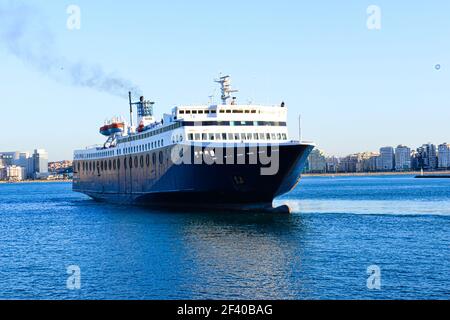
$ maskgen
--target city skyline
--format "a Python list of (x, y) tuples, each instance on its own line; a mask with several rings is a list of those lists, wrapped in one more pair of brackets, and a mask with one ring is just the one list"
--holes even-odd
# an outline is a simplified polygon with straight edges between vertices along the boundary
[[(384, 0), (375, 3), (352, 1), (342, 4), (319, 1), (312, 3), (281, 1), (275, 5), (270, 3), (240, 3), (230, 0), (230, 7), (239, 9), (224, 12), (219, 4), (185, 3), (177, 0), (170, 5), (162, 3), (117, 3), (77, 1), (81, 14), (80, 30), (69, 30), (67, 24), (69, 2), (55, 4), (38, 0), (26, 1), (25, 9), (1, 22), (2, 31), (10, 28), (22, 35), (19, 42), (10, 43), (3, 31), (0, 35), (0, 54), (2, 109), (6, 137), (0, 141), (0, 150), (31, 149), (37, 144), (50, 151), (50, 160), (71, 159), (73, 150), (105, 142), (97, 130), (106, 119), (119, 114), (127, 119), (127, 100), (97, 89), (87, 88), (89, 83), (68, 81), (66, 71), (71, 60), (82, 74), (90, 67), (88, 74), (114, 75), (114, 79), (126, 79), (139, 85), (146, 97), (156, 101), (155, 110), (159, 118), (176, 105), (207, 103), (211, 94), (218, 91), (212, 81), (221, 72), (231, 74), (241, 102), (277, 104), (284, 100), (289, 108), (291, 138), (298, 138), (298, 114), (302, 115), (303, 138), (334, 154), (342, 156), (361, 149), (374, 150), (380, 145), (420, 145), (424, 140), (446, 141), (447, 120), (450, 115), (448, 81), (450, 22), (447, 16), (450, 6), (446, 1), (433, 1), (423, 4), (400, 1), (394, 4)], [(47, 73), (25, 58), (23, 49), (30, 47), (33, 53), (40, 53), (43, 45), (45, 56), (57, 57)], [(367, 9), (373, 3), (381, 9), (381, 27), (377, 30), (369, 30)], [(12, 2), (0, 0), (0, 8), (7, 9)], [(128, 90), (124, 87), (117, 95), (125, 96)], [(34, 128), (32, 132), (19, 128)]]
[(401, 144), (395, 147), (391, 146), (381, 146), (378, 151), (365, 151), (354, 153), (344, 156), (331, 155), (318, 148), (312, 151), (308, 158), (308, 163), (305, 169), (306, 173), (351, 173), (390, 172), (394, 171), (401, 172), (405, 172), (422, 170), (433, 171), (450, 169), (450, 145), (446, 142), (436, 145), (430, 142), (416, 147), (411, 147)]

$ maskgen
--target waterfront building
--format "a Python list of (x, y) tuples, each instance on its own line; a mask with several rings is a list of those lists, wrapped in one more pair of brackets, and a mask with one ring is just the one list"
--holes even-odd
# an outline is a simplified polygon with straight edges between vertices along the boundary
[(43, 149), (36, 149), (34, 152), (32, 157), (33, 161), (32, 160), (33, 166), (33, 174), (35, 179), (44, 179), (48, 178), (49, 175), (48, 170), (48, 153)]
[(357, 154), (353, 154), (348, 156), (341, 159), (338, 172), (343, 173), (356, 173), (357, 171), (359, 159)]
[(430, 170), (434, 170), (437, 169), (438, 165), (437, 150), (435, 145), (430, 143), (428, 143), (417, 149), (417, 151), (416, 158), (417, 156), (418, 169)]
[(411, 150), (408, 146), (399, 145), (395, 150), (395, 170), (398, 171), (407, 171), (411, 170)]
[(21, 181), (25, 179), (25, 169), (21, 167), (13, 165), (10, 165), (0, 169), (0, 180), (13, 181)]
[(395, 167), (395, 157), (394, 148), (392, 147), (384, 147), (380, 149), (380, 167), (381, 171), (393, 171)]
[(378, 171), (378, 169), (380, 161), (380, 157), (379, 153), (374, 153), (372, 157), (370, 157), (367, 161), (367, 171), (370, 172), (374, 172)]
[(339, 166), (340, 162), (340, 159), (334, 156), (330, 157), (327, 157), (326, 162), (327, 162), (326, 167), (327, 167), (326, 169), (328, 173), (337, 173), (338, 171)]
[(17, 151), (13, 151), (15, 152), (0, 152), (0, 159), (4, 166), (10, 166), (15, 164), (15, 160), (16, 162), (19, 158), (19, 154), (21, 154)]
[(438, 150), (438, 168), (441, 169), (449, 169), (450, 167), (450, 145), (446, 143), (442, 143), (444, 144), (439, 145)]
[(314, 149), (310, 154), (308, 158), (308, 172), (311, 173), (326, 173), (327, 171), (327, 161), (324, 152), (318, 149)]
[(358, 157), (357, 172), (371, 172), (376, 171), (376, 158), (379, 157), (379, 153), (375, 152), (365, 152), (357, 154)]

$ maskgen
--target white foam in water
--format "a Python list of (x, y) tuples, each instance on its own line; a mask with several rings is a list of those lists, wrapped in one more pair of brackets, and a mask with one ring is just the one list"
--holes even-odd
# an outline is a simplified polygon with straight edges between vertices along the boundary
[(365, 200), (304, 200), (284, 199), (276, 201), (276, 205), (287, 205), (291, 208), (293, 213), (307, 214), (320, 213), (362, 214), (367, 215), (371, 214), (376, 215), (431, 215), (450, 216), (450, 201), (413, 201)]

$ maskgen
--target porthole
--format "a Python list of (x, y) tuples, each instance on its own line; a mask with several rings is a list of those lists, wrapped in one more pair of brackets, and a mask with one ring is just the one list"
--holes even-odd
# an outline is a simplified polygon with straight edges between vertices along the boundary
[(163, 164), (164, 159), (164, 155), (162, 151), (160, 151), (159, 154), (159, 163), (162, 164)]
[(104, 164), (102, 160), (100, 166), (101, 171), (105, 170), (104, 169)]
[(138, 168), (138, 159), (137, 155), (134, 159), (134, 167), (137, 168)]
[(127, 168), (127, 158), (124, 158), (124, 167), (126, 171)]
[(156, 153), (153, 153), (152, 156), (152, 162), (154, 166), (156, 163)]
[(117, 161), (117, 169), (120, 170), (121, 166), (121, 162), (119, 158)]
[(111, 172), (112, 168), (112, 162), (113, 161), (109, 160), (109, 169)]
[(146, 166), (149, 167), (150, 165), (150, 156), (148, 153), (146, 156)]
[(114, 158), (113, 163), (113, 169), (115, 172), (116, 168), (116, 161)]
[(133, 164), (132, 157), (129, 157), (129, 168), (132, 169), (133, 168)]
[(140, 161), (140, 165), (142, 169), (144, 166), (144, 158), (141, 154)]

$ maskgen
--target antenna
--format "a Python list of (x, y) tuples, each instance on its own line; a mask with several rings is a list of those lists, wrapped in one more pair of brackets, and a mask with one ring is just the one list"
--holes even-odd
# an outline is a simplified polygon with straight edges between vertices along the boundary
[(131, 90), (129, 93), (129, 97), (130, 113), (130, 126), (133, 127), (133, 106), (131, 94)]
[(229, 94), (239, 92), (238, 90), (234, 90), (231, 88), (231, 84), (230, 77), (229, 75), (226, 76), (221, 76), (219, 79), (215, 80), (215, 82), (220, 84), (221, 86), (222, 95), (221, 97), (223, 105), (227, 105), (227, 101), (231, 98), (231, 95)]
[(302, 140), (302, 117), (303, 116), (299, 115), (299, 142), (302, 142), (303, 138)]

